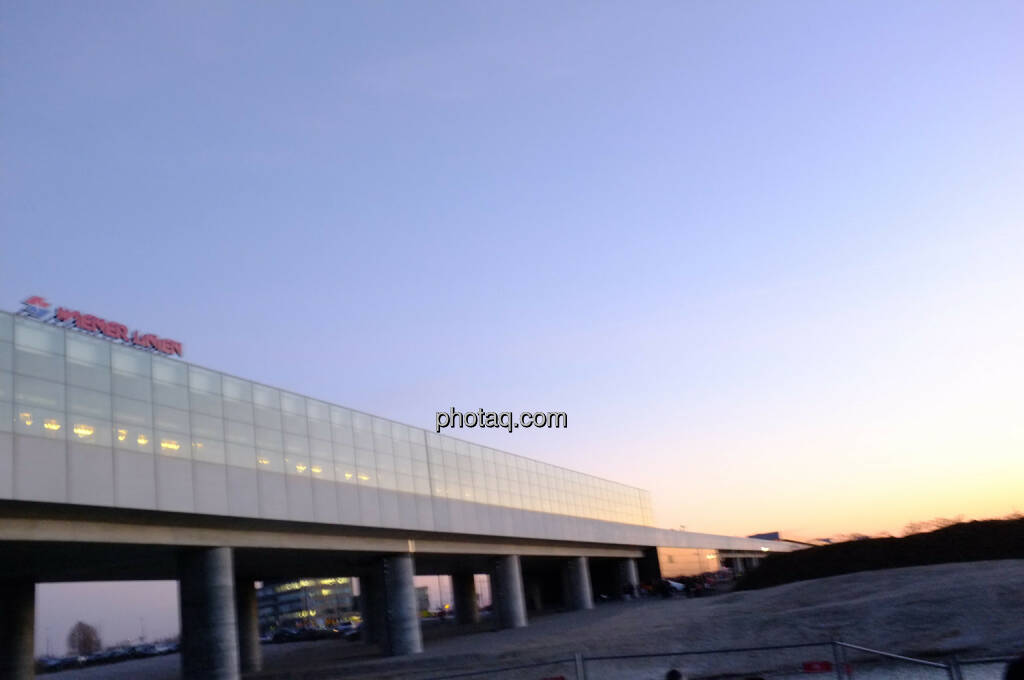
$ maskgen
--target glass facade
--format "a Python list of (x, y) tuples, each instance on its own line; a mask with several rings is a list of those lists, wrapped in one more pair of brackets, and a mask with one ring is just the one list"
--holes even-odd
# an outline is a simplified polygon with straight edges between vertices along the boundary
[(645, 491), (227, 375), (17, 315), (0, 312), (0, 431), (68, 444), (69, 470), (81, 445), (152, 456), (158, 469), (174, 470), (173, 460), (200, 462), (225, 468), (275, 472), (282, 478), (328, 480), (358, 496), (361, 490), (382, 490), (423, 498), (455, 500), (543, 513), (648, 526), (652, 524), (650, 497)]

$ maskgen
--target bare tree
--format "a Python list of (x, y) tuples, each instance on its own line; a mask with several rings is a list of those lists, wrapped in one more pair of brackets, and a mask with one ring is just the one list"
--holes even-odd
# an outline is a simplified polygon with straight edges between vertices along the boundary
[(68, 648), (77, 655), (89, 655), (102, 650), (102, 645), (101, 640), (97, 630), (92, 626), (83, 622), (78, 621), (71, 629), (68, 635), (67, 644)]

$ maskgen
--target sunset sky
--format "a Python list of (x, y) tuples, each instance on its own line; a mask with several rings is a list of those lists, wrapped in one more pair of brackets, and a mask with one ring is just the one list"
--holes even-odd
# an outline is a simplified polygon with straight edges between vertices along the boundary
[(901, 530), (908, 522), (939, 517), (992, 517), (1024, 510), (1024, 9), (1020, 2), (870, 2), (176, 3), (0, 2), (0, 225), (0, 307), (13, 311), (30, 294), (181, 340), (190, 361), (429, 429), (439, 410), (565, 411), (567, 430), (465, 430), (449, 434), (651, 490), (657, 525), (737, 535), (776, 530), (805, 537)]

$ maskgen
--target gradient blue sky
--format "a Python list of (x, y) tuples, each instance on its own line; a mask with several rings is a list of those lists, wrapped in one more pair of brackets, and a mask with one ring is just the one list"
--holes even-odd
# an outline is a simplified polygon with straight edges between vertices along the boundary
[(28, 293), (182, 340), (190, 361), (429, 428), (440, 409), (557, 410), (569, 413), (568, 431), (463, 431), (465, 438), (651, 489), (659, 525), (738, 534), (777, 529), (809, 535), (898, 530), (907, 522), (943, 515), (992, 516), (1024, 509), (1024, 358), (1024, 77), (1024, 5), (1018, 2), (334, 3), (0, 2), (1, 305), (10, 310)]

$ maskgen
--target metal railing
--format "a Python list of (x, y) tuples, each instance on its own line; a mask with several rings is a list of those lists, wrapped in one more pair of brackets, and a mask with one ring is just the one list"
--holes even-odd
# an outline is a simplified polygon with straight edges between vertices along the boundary
[[(661, 659), (681, 657), (722, 656), (732, 654), (756, 655), (762, 653), (818, 648), (831, 650), (831, 661), (816, 661), (799, 664), (772, 662), (767, 662), (768, 667), (755, 668), (736, 666), (736, 676), (769, 673), (777, 677), (815, 673), (833, 673), (836, 680), (851, 680), (853, 663), (869, 666), (872, 658), (929, 669), (946, 676), (950, 680), (965, 680), (962, 666), (1010, 662), (1014, 657), (996, 656), (961, 659), (954, 655), (944, 660), (928, 660), (832, 639), (825, 641), (776, 645), (655, 652), (648, 653), (587, 656), (578, 652), (571, 657), (516, 665), (425, 677), (421, 680), (452, 680), (477, 677), (499, 678), (503, 676), (522, 678), (578, 680), (600, 680), (602, 674), (597, 667), (603, 663)], [(562, 672), (557, 675), (535, 676), (531, 674), (507, 675), (521, 671), (537, 670), (546, 668)], [(622, 668), (608, 668), (613, 677), (622, 677)], [(861, 658), (855, 662), (850, 659), (850, 652), (856, 652)], [(883, 673), (889, 667), (879, 667)]]

